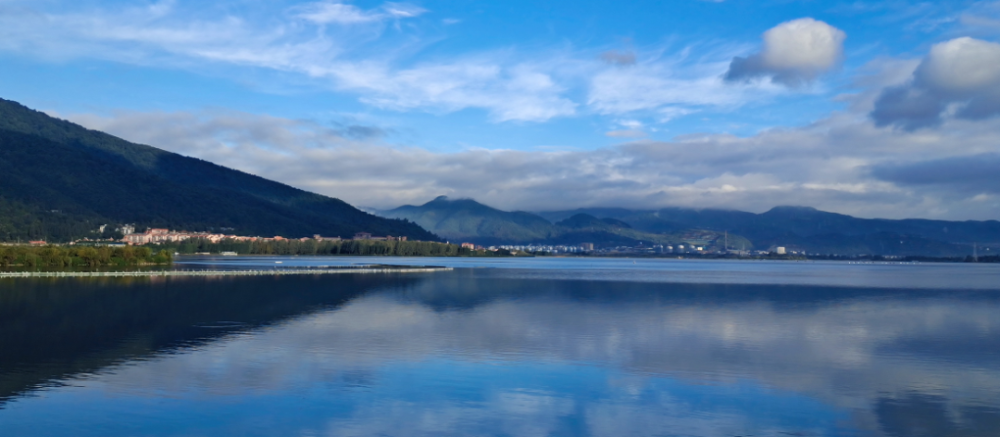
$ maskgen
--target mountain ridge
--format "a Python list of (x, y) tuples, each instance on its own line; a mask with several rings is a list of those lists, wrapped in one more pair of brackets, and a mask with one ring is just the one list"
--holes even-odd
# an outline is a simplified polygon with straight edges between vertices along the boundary
[[(672, 242), (703, 242), (707, 234), (709, 244), (725, 248), (727, 235), (730, 249), (768, 249), (780, 246), (811, 253), (858, 255), (865, 254), (930, 256), (964, 256), (972, 253), (972, 243), (981, 242), (987, 251), (991, 245), (1000, 249), (1000, 221), (951, 221), (920, 219), (863, 219), (806, 206), (780, 205), (760, 214), (735, 210), (682, 208), (678, 207), (644, 210), (602, 207), (532, 213), (520, 211), (519, 215), (531, 215), (537, 230), (548, 230), (543, 237), (524, 234), (512, 239), (490, 233), (485, 228), (478, 234), (468, 230), (461, 235), (449, 234), (447, 227), (441, 227), (434, 219), (445, 215), (457, 221), (463, 214), (471, 215), (486, 208), (495, 219), (501, 219), (506, 212), (480, 204), (472, 199), (451, 200), (441, 195), (432, 201), (420, 206), (409, 205), (379, 213), (391, 217), (406, 218), (450, 238), (463, 238), (475, 243), (504, 244), (539, 242), (577, 244), (604, 238), (608, 244), (644, 241), (665, 244)], [(567, 231), (582, 229), (603, 234), (586, 235)], [(613, 227), (612, 223), (626, 224), (629, 228)], [(463, 209), (463, 205), (473, 204), (475, 208)], [(697, 239), (691, 234), (706, 233)]]
[(0, 99), (0, 241), (39, 239), (62, 241), (92, 235), (91, 231), (103, 224), (135, 223), (140, 226), (195, 230), (226, 228), (243, 235), (302, 237), (315, 234), (350, 237), (357, 232), (370, 232), (377, 235), (407, 236), (412, 239), (437, 241), (436, 236), (408, 221), (388, 220), (359, 210), (341, 200), (313, 193), (206, 161), (131, 142), (55, 118), (12, 101)]
[(683, 208), (675, 207), (645, 210), (630, 210), (618, 208), (582, 208), (571, 210), (542, 212), (537, 214), (548, 219), (560, 219), (574, 214), (602, 212), (613, 218), (627, 222), (637, 229), (652, 232), (674, 231), (691, 227), (719, 232), (729, 232), (748, 238), (758, 248), (782, 246), (820, 253), (962, 256), (972, 254), (972, 244), (981, 244), (988, 247), (1000, 248), (1000, 220), (974, 221), (953, 221), (922, 219), (874, 219), (858, 218), (844, 214), (819, 210), (809, 206), (777, 206), (759, 214), (736, 210)]
[[(602, 246), (625, 246), (667, 244), (685, 244), (684, 236), (664, 233), (652, 233), (632, 228), (629, 224), (613, 219), (603, 219), (584, 214), (555, 223), (533, 213), (522, 211), (503, 211), (467, 198), (451, 199), (445, 196), (438, 197), (422, 205), (405, 205), (394, 209), (377, 212), (386, 217), (407, 219), (447, 239), (486, 245), (550, 244), (559, 245), (576, 245), (587, 242)], [(734, 242), (739, 236), (733, 235)]]

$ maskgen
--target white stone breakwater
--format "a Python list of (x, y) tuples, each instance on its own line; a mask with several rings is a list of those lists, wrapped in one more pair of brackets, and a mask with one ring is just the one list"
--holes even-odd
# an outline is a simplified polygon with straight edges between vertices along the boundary
[(53, 272), (0, 272), (0, 278), (42, 278), (65, 277), (143, 277), (180, 276), (257, 276), (333, 274), (356, 273), (368, 274), (375, 273), (415, 273), (449, 271), (454, 269), (450, 267), (439, 267), (423, 266), (419, 267), (393, 266), (380, 266), (378, 267), (359, 267), (298, 269), (294, 268), (272, 269), (238, 270), (174, 270), (152, 271), (107, 271), (75, 272), (71, 271)]

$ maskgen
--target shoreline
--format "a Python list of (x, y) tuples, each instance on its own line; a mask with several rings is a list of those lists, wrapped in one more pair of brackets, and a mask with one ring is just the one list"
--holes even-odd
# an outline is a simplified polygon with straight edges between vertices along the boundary
[(173, 270), (151, 271), (96, 271), (84, 272), (80, 271), (46, 272), (0, 272), (0, 279), (9, 278), (40, 278), (85, 277), (129, 277), (204, 276), (252, 276), (297, 275), (335, 274), (356, 273), (366, 274), (381, 273), (422, 273), (444, 271), (452, 271), (453, 267), (431, 266), (419, 266), (415, 267), (399, 266), (367, 266), (365, 267), (308, 268), (268, 269), (240, 270)]

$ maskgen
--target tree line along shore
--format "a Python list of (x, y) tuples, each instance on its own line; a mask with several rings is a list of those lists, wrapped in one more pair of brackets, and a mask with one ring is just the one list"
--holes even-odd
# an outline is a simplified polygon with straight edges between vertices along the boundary
[(168, 265), (172, 263), (174, 254), (213, 254), (232, 253), (243, 255), (397, 256), (432, 257), (493, 257), (516, 256), (510, 251), (501, 249), (494, 251), (469, 249), (452, 244), (418, 241), (379, 241), (375, 240), (303, 241), (296, 240), (255, 242), (247, 241), (225, 240), (216, 243), (205, 239), (191, 239), (180, 242), (134, 246), (80, 246), (48, 245), (42, 246), (20, 245), (0, 245), (0, 267), (57, 268), (124, 267), (151, 265)]
[(423, 241), (346, 240), (324, 240), (242, 241), (225, 239), (216, 243), (206, 239), (190, 239), (179, 242), (154, 244), (143, 247), (150, 247), (154, 250), (167, 250), (181, 254), (190, 254), (207, 253), (211, 254), (234, 253), (241, 255), (312, 255), (335, 256), (339, 255), (362, 256), (401, 256), (432, 257), (492, 257), (515, 256), (513, 252), (501, 249), (495, 251), (470, 249), (453, 244)]
[(38, 267), (55, 268), (126, 267), (152, 265), (170, 265), (173, 261), (173, 252), (163, 249), (156, 251), (150, 247), (128, 246), (117, 247), (63, 246), (50, 245), (44, 246), (33, 246), (15, 245), (13, 246), (0, 246), (0, 267), (25, 267), (34, 268)]

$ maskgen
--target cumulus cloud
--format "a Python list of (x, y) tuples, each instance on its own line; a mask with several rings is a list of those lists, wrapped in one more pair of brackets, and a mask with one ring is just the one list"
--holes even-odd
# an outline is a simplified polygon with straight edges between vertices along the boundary
[(804, 85), (838, 66), (843, 56), (843, 43), (846, 37), (844, 32), (824, 22), (808, 18), (803, 18), (783, 23), (765, 32), (763, 36), (763, 47), (760, 52), (746, 57), (734, 57), (724, 78), (728, 81), (744, 81), (762, 77), (770, 77), (773, 82), (795, 87)]
[(894, 126), (909, 130), (940, 125), (946, 117), (974, 120), (980, 120), (1000, 114), (1000, 44), (966, 37), (962, 37), (934, 45), (913, 73), (912, 79), (906, 84), (885, 89), (876, 101), (871, 116), (879, 126)]
[[(880, 129), (870, 122), (845, 113), (802, 128), (771, 130), (746, 138), (720, 134), (686, 135), (667, 141), (638, 140), (595, 150), (535, 151), (468, 149), (448, 153), (387, 143), (390, 138), (356, 135), (363, 127), (324, 126), (313, 122), (242, 113), (204, 112), (200, 113), (122, 113), (111, 116), (69, 115), (70, 120), (132, 140), (207, 160), (368, 207), (385, 208), (424, 202), (442, 194), (474, 198), (502, 209), (547, 210), (595, 206), (650, 208), (669, 206), (732, 208), (760, 212), (782, 204), (796, 204), (861, 216), (894, 218), (915, 217), (965, 219), (992, 219), (1000, 215), (1000, 197), (977, 197), (985, 191), (973, 187), (977, 178), (988, 184), (988, 173), (970, 173), (966, 184), (915, 184), (886, 170), (873, 172), (873, 168), (911, 161), (915, 154), (958, 173), (964, 163), (947, 159), (970, 155), (1000, 153), (1000, 120), (974, 123), (958, 120), (948, 132), (910, 132)], [(623, 131), (640, 129), (633, 119), (620, 122)], [(953, 145), (963, 144), (960, 152)]]

